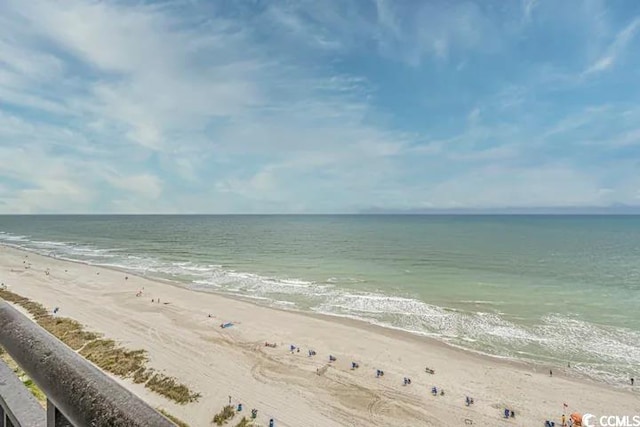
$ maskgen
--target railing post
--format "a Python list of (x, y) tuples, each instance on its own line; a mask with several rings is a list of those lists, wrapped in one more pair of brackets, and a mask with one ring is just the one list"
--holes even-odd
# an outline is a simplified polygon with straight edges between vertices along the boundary
[(47, 400), (47, 407), (46, 411), (47, 423), (47, 427), (74, 427), (55, 406), (48, 398)]
[[(31, 393), (13, 371), (1, 358), (0, 361), (0, 427), (46, 427), (45, 412)], [(3, 332), (0, 328), (0, 336)]]

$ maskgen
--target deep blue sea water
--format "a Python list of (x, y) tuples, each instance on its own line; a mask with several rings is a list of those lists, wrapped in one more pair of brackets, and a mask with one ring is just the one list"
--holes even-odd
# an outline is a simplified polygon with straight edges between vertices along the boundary
[(47, 255), (121, 268), (143, 275), (173, 280), (189, 287), (240, 296), (265, 305), (358, 318), (378, 324), (433, 336), (458, 346), (498, 356), (530, 360), (557, 366), (572, 364), (574, 371), (608, 382), (621, 383), (640, 368), (640, 216), (468, 216), (364, 215), (360, 216), (0, 216), (0, 242)]

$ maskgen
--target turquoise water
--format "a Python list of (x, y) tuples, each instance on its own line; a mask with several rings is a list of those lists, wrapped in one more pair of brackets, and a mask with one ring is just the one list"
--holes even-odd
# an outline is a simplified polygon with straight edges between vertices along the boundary
[(603, 381), (623, 384), (640, 364), (640, 217), (628, 216), (0, 216), (0, 242), (53, 256), (126, 269), (139, 274), (174, 280), (197, 289), (226, 293), (279, 307), (353, 317), (438, 338), (458, 346), (498, 356), (531, 360), (564, 367), (570, 361), (575, 371)]

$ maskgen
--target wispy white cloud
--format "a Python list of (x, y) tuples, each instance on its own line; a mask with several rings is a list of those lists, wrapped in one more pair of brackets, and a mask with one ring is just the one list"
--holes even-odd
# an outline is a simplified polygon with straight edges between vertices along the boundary
[(584, 71), (584, 75), (588, 75), (602, 72), (607, 70), (614, 66), (619, 60), (621, 55), (623, 55), (629, 43), (631, 43), (637, 32), (640, 28), (640, 18), (635, 18), (624, 28), (616, 34), (614, 39), (607, 48), (604, 53), (600, 56), (591, 64)]
[(523, 14), (525, 21), (530, 21), (532, 17), (533, 13), (535, 9), (538, 4), (538, 0), (523, 0)]
[[(633, 201), (639, 189), (623, 177), (634, 173), (632, 165), (606, 170), (623, 151), (632, 158), (636, 146), (637, 120), (632, 89), (624, 101), (605, 100), (607, 75), (614, 74), (633, 42), (640, 20), (621, 26), (599, 1), (589, 2), (572, 16), (571, 7), (535, 0), (493, 8), (482, 2), (417, 2), (409, 4), (385, 1), (270, 2), (259, 5), (248, 2), (190, 2), (135, 3), (70, 0), (62, 4), (40, 0), (26, 3), (12, 0), (0, 3), (0, 157), (12, 161), (0, 164), (0, 212), (345, 212), (375, 205), (413, 207), (597, 204)], [(551, 21), (578, 52), (569, 62), (547, 43), (534, 44), (538, 24)], [(593, 70), (577, 78), (589, 57)], [(605, 70), (601, 79), (586, 78)]]
[[(27, 106), (58, 116), (72, 110), (78, 121), (28, 122), (17, 116), (6, 116), (4, 120), (17, 121), (24, 129), (7, 136), (6, 142), (15, 146), (26, 145), (26, 152), (38, 150), (43, 158), (49, 154), (54, 156), (50, 166), (73, 170), (72, 162), (81, 161), (77, 152), (91, 140), (96, 145), (95, 168), (75, 168), (93, 177), (83, 182), (83, 187), (108, 186), (102, 195), (131, 193), (137, 197), (157, 198), (165, 192), (157, 173), (175, 173), (175, 177), (195, 184), (210, 178), (213, 188), (245, 198), (282, 200), (274, 183), (287, 184), (279, 177), (305, 164), (313, 171), (336, 162), (352, 162), (394, 154), (403, 136), (364, 122), (370, 106), (358, 97), (366, 92), (366, 82), (358, 76), (335, 74), (329, 76), (302, 68), (294, 62), (279, 63), (278, 56), (258, 48), (247, 30), (220, 17), (196, 22), (168, 11), (168, 6), (156, 6), (70, 1), (63, 8), (48, 2), (35, 2), (28, 5), (9, 3), (4, 6), (9, 14), (37, 29), (26, 44), (13, 39), (12, 50), (2, 51), (3, 62), (10, 62), (20, 53), (22, 70), (31, 70), (26, 79), (15, 72), (0, 85), (0, 93), (18, 92), (21, 99), (2, 98), (11, 105)], [(275, 166), (247, 165), (223, 173), (212, 170), (218, 161), (253, 152), (273, 156)], [(43, 191), (57, 172), (43, 167), (39, 177), (30, 176), (23, 164), (13, 170), (0, 171)], [(148, 160), (151, 151), (162, 157), (162, 171), (137, 171), (136, 163)], [(101, 203), (99, 209), (138, 206), (127, 198), (113, 197), (112, 205)], [(42, 92), (29, 94), (30, 103), (21, 89), (34, 83), (42, 87)], [(55, 77), (38, 71), (46, 60), (55, 65)], [(77, 203), (86, 207), (84, 193), (68, 191), (68, 197), (78, 196)], [(59, 146), (74, 153), (74, 157), (53, 153)], [(56, 56), (44, 49), (53, 45), (62, 56)], [(66, 85), (67, 91), (53, 90), (61, 84)], [(41, 205), (41, 209), (52, 210), (54, 205)], [(39, 208), (30, 201), (30, 209)]]

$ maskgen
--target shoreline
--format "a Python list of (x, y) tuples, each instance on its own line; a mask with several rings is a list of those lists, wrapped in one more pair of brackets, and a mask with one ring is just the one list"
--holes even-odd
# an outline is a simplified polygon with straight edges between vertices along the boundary
[[(114, 268), (55, 258), (3, 245), (0, 249), (0, 278), (12, 291), (48, 306), (61, 306), (62, 316), (72, 318), (132, 348), (148, 350), (151, 366), (171, 374), (203, 393), (202, 401), (185, 407), (170, 404), (125, 380), (120, 382), (155, 406), (164, 407), (193, 426), (208, 425), (214, 409), (222, 407), (228, 394), (241, 397), (247, 408), (253, 405), (275, 415), (279, 426), (314, 425), (460, 425), (467, 417), (482, 425), (493, 425), (500, 420), (500, 408), (511, 406), (518, 412), (517, 425), (532, 425), (559, 418), (557, 403), (571, 395), (572, 407), (590, 413), (615, 413), (614, 408), (629, 412), (637, 406), (638, 393), (562, 374), (562, 367), (554, 367), (554, 377), (539, 371), (542, 367), (462, 349), (434, 338), (346, 317), (266, 306), (224, 294), (193, 289), (174, 281), (153, 279)], [(317, 349), (319, 355), (315, 358), (287, 352), (288, 343), (302, 343), (299, 347)], [(428, 391), (435, 385), (447, 389), (447, 397), (432, 397)], [(377, 380), (371, 373), (382, 367), (391, 379)], [(344, 360), (356, 360), (363, 366), (358, 371), (350, 371)], [(400, 374), (412, 375), (413, 385), (403, 388)], [(27, 270), (18, 269), (26, 254), (34, 266)], [(476, 403), (469, 408), (464, 405), (464, 394), (475, 397)], [(263, 348), (264, 341), (277, 342), (280, 348), (272, 350)], [(233, 329), (219, 329), (218, 322), (233, 321)], [(436, 375), (424, 375), (424, 364), (436, 369)], [(327, 354), (336, 354), (339, 362), (326, 364)], [(316, 375), (316, 368), (329, 365), (329, 370), (322, 376)], [(143, 298), (135, 298), (134, 293), (138, 287), (146, 288)], [(157, 296), (170, 305), (151, 304), (150, 299)], [(207, 310), (211, 310), (215, 319), (207, 319)], [(212, 368), (217, 375), (208, 376)], [(51, 275), (42, 274), (51, 268)]]
[(447, 349), (495, 363), (503, 363), (513, 367), (535, 371), (546, 372), (550, 369), (554, 370), (554, 375), (561, 375), (586, 384), (602, 385), (619, 390), (624, 390), (628, 388), (624, 384), (601, 381), (573, 370), (567, 370), (566, 366), (545, 364), (532, 359), (528, 360), (491, 354), (453, 344), (433, 336), (392, 326), (377, 323), (353, 316), (307, 311), (291, 308), (286, 308), (257, 303), (254, 299), (213, 290), (205, 290), (192, 288), (189, 284), (165, 278), (148, 276), (122, 268), (97, 264), (68, 258), (54, 257), (40, 253), (34, 250), (17, 247), (0, 242), (0, 248), (7, 248), (26, 253), (33, 254), (54, 260), (99, 268), (165, 284), (173, 287), (207, 295), (214, 295), (220, 298), (246, 303), (259, 307), (264, 307), (272, 310), (291, 313), (321, 320), (326, 320), (340, 323), (351, 327), (367, 329), (371, 331), (391, 337), (395, 336), (410, 340), (425, 340), (431, 345), (441, 346)]

